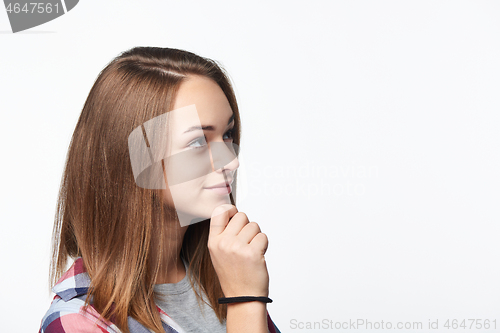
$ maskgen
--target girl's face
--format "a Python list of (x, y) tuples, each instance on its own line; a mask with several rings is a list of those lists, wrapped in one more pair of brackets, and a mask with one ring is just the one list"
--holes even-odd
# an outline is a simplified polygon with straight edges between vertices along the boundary
[(232, 132), (234, 125), (233, 114), (230, 105), (221, 88), (213, 80), (200, 76), (190, 76), (180, 85), (172, 111), (168, 112), (168, 144), (164, 166), (164, 175), (168, 188), (162, 191), (162, 196), (165, 203), (170, 207), (175, 209), (180, 220), (181, 226), (188, 225), (209, 218), (214, 208), (222, 204), (231, 203), (229, 195), (235, 170), (240, 166), (232, 146)]

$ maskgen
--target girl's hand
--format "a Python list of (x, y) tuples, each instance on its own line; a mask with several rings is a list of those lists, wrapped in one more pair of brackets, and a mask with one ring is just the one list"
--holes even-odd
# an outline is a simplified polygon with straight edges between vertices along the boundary
[(211, 217), (208, 247), (212, 261), (220, 282), (225, 297), (246, 296), (269, 296), (269, 277), (264, 256), (268, 245), (268, 240), (266, 235), (260, 232), (260, 228), (256, 222), (249, 222), (245, 213), (237, 211), (235, 205), (225, 204), (215, 208)]

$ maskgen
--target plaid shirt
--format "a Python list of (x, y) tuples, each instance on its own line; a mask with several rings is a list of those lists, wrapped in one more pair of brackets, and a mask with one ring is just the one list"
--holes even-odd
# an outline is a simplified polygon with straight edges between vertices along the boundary
[[(93, 333), (112, 332), (117, 333), (121, 332), (116, 325), (111, 322), (99, 319), (99, 313), (91, 304), (87, 309), (83, 308), (90, 283), (90, 279), (84, 267), (82, 258), (78, 258), (71, 267), (61, 278), (53, 288), (53, 292), (56, 294), (51, 304), (49, 309), (42, 320), (39, 333)], [(185, 333), (185, 331), (170, 317), (157, 306), (161, 318), (163, 327), (166, 333)], [(131, 333), (150, 333), (150, 331), (133, 318), (128, 317), (128, 325)], [(267, 315), (269, 333), (280, 333), (268, 314)]]

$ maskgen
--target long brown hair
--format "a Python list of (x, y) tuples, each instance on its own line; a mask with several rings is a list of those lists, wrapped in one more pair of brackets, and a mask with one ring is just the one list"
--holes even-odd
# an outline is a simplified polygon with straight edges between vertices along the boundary
[[(154, 287), (163, 251), (159, 251), (160, 258), (152, 255), (152, 244), (161, 246), (165, 231), (162, 225), (166, 217), (176, 215), (162, 203), (159, 191), (139, 188), (134, 181), (127, 141), (129, 133), (146, 121), (171, 110), (180, 84), (190, 75), (200, 75), (211, 79), (219, 85), (225, 94), (235, 116), (234, 143), (240, 144), (240, 119), (235, 95), (227, 75), (222, 67), (215, 61), (178, 49), (150, 47), (137, 47), (122, 53), (110, 62), (100, 73), (91, 89), (76, 126), (70, 145), (60, 189), (53, 233), (53, 245), (50, 277), (52, 286), (62, 276), (70, 258), (82, 257), (84, 265), (91, 279), (86, 305), (92, 297), (93, 305), (104, 319), (111, 320), (124, 332), (128, 332), (127, 317), (131, 316), (146, 327), (156, 332), (164, 332), (154, 300)], [(221, 323), (227, 317), (227, 307), (218, 304), (217, 299), (223, 295), (218, 278), (211, 261), (207, 246), (209, 227), (209, 219), (189, 226), (182, 245), (181, 255), (190, 265), (190, 284), (196, 282), (207, 297)], [(195, 289), (199, 302), (201, 297)]]

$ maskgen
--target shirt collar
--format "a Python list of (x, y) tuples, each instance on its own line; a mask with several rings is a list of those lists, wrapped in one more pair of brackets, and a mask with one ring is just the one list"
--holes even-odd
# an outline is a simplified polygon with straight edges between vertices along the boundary
[(88, 273), (87, 273), (83, 263), (83, 259), (80, 257), (75, 260), (75, 261), (71, 267), (67, 270), (52, 289), (55, 294), (60, 297), (65, 301), (67, 301), (75, 297), (87, 294), (90, 283), (90, 279)]

